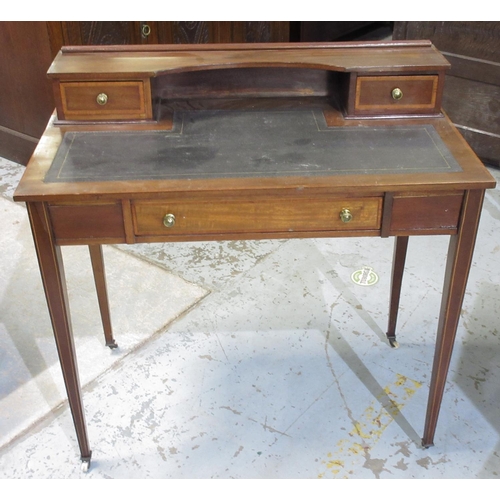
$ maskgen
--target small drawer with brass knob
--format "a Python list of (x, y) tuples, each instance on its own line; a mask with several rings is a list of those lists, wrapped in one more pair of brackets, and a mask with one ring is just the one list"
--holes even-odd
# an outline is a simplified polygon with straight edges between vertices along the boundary
[(149, 81), (138, 80), (140, 81), (62, 81), (59, 86), (61, 98), (61, 103), (58, 107), (58, 119), (72, 121), (135, 120), (152, 119), (149, 85)]
[(401, 76), (359, 76), (356, 80), (356, 87), (354, 99), (354, 114), (361, 116), (412, 114), (428, 114), (439, 113), (438, 85), (439, 75), (403, 75)]

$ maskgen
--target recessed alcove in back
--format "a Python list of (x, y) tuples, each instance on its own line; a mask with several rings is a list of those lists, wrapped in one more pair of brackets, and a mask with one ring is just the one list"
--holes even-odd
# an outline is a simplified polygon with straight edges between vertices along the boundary
[(326, 70), (301, 67), (255, 67), (212, 69), (163, 74), (151, 80), (154, 106), (156, 110), (156, 118), (161, 118), (167, 112), (194, 109), (230, 109), (235, 107), (244, 108), (279, 108), (309, 106), (316, 102), (326, 103), (340, 109), (346, 93), (342, 90), (349, 75)]

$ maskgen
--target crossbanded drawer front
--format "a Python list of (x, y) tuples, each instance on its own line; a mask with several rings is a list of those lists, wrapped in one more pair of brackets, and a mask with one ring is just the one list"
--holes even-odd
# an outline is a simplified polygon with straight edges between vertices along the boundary
[(65, 120), (82, 120), (145, 119), (149, 118), (148, 106), (146, 102), (144, 81), (95, 81), (93, 82), (62, 82), (60, 86), (63, 112)]
[(337, 230), (380, 229), (381, 208), (382, 202), (380, 197), (336, 200), (308, 199), (294, 199), (247, 201), (232, 200), (228, 201), (180, 201), (168, 202), (138, 201), (133, 204), (133, 215), (135, 234), (139, 236), (174, 234), (212, 234), (256, 232), (261, 233), (307, 231), (333, 231)]
[(437, 107), (437, 101), (439, 77), (435, 75), (421, 75), (417, 76), (368, 76), (358, 77), (356, 82), (355, 113), (361, 115), (394, 114), (413, 114), (436, 113), (440, 111)]

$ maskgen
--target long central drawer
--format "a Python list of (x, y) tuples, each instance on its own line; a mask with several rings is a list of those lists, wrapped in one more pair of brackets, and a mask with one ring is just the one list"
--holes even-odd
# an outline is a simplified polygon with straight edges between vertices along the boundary
[(276, 232), (358, 230), (380, 229), (382, 198), (378, 197), (334, 199), (313, 197), (315, 198), (297, 198), (253, 200), (222, 200), (210, 201), (188, 200), (162, 201), (154, 200), (134, 201), (133, 206), (133, 218), (135, 234), (139, 236), (174, 234), (211, 234), (257, 232), (266, 233)]

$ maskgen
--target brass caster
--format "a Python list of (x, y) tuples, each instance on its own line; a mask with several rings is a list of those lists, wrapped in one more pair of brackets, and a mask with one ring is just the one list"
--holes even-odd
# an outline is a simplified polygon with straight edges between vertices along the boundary
[(399, 348), (399, 343), (395, 340), (397, 339), (388, 339), (389, 341), (390, 346), (395, 349)]
[(84, 473), (86, 473), (89, 471), (90, 465), (90, 459), (82, 459), (81, 467), (81, 471)]
[(432, 443), (427, 443), (426, 445), (422, 439), (422, 443), (421, 443), (423, 448), (426, 449), (430, 448), (431, 447), (435, 445)]

